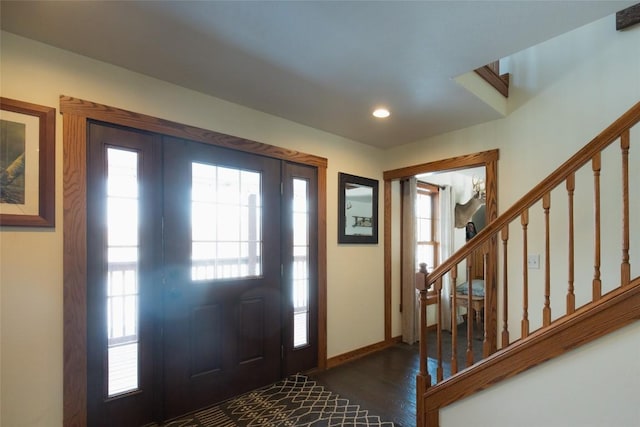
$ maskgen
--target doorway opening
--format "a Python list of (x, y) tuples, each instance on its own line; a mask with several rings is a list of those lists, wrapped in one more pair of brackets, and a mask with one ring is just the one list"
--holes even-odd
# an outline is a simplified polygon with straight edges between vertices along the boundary
[[(416, 266), (416, 262), (413, 258), (409, 262), (393, 265), (391, 257), (391, 247), (395, 239), (399, 242), (402, 238), (398, 235), (392, 235), (393, 221), (401, 221), (404, 216), (397, 220), (392, 219), (394, 209), (392, 201), (394, 192), (400, 192), (400, 181), (414, 179), (418, 176), (434, 176), (448, 172), (460, 172), (465, 170), (472, 171), (466, 173), (473, 175), (474, 168), (478, 172), (480, 168), (484, 170), (484, 215), (486, 224), (497, 217), (497, 163), (499, 156), (498, 150), (492, 150), (407, 167), (384, 172), (385, 188), (385, 255), (385, 293), (386, 297), (385, 314), (385, 336), (387, 340), (392, 340), (392, 318), (393, 308), (400, 306), (394, 304), (392, 295), (394, 295), (392, 279), (395, 271), (399, 271), (400, 281), (396, 286), (400, 287), (403, 282), (412, 285), (403, 287), (402, 312), (405, 312), (405, 300), (413, 302), (414, 298), (404, 298), (416, 289), (414, 285)], [(496, 350), (497, 320), (494, 309), (486, 309), (484, 318), (489, 332), (487, 339), (488, 346)], [(485, 293), (485, 307), (494, 307), (496, 302), (497, 290), (494, 283), (487, 283)], [(495, 267), (495, 246), (489, 253), (489, 262)], [(461, 195), (461, 202), (466, 201), (466, 195)], [(406, 268), (400, 266), (408, 264)], [(407, 255), (403, 252), (403, 258)], [(442, 198), (439, 203), (443, 203)]]

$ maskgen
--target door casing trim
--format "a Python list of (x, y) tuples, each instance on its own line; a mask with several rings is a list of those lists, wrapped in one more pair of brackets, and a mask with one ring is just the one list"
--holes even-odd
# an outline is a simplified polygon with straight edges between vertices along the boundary
[[(391, 258), (392, 252), (392, 182), (412, 177), (421, 173), (451, 171), (473, 167), (485, 167), (486, 179), (486, 207), (487, 223), (498, 216), (498, 171), (499, 149), (489, 150), (405, 167), (383, 172), (384, 186), (384, 283), (385, 305), (385, 342), (390, 343), (395, 339), (392, 335), (392, 276), (393, 270)], [(490, 285), (487, 293), (486, 302), (491, 309), (485, 315), (485, 320), (489, 325), (489, 334), (486, 341), (487, 349), (491, 354), (497, 350), (497, 285), (495, 280), (489, 280)], [(488, 278), (495, 278), (495, 270), (497, 255), (497, 243), (492, 240), (488, 253)]]

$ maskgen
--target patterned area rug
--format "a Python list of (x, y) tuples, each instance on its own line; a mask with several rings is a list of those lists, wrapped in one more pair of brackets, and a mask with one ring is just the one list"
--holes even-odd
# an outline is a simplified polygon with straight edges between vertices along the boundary
[(351, 426), (400, 427), (392, 422), (387, 422), (331, 392), (303, 375), (298, 374), (271, 385), (229, 400), (211, 408), (196, 413), (190, 417), (168, 423), (163, 427), (255, 427), (287, 426), (295, 427), (312, 426), (316, 427), (333, 426)]

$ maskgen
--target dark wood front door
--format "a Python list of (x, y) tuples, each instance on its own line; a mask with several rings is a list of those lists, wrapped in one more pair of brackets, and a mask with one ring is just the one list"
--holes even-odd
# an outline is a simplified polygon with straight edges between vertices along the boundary
[(88, 419), (89, 426), (136, 426), (165, 421), (277, 380), (289, 374), (317, 367), (318, 346), (317, 249), (317, 169), (263, 156), (95, 122), (88, 127), (87, 295)]
[(280, 162), (274, 159), (178, 140), (165, 142), (164, 159), (164, 198), (165, 276), (164, 345), (165, 417), (171, 418), (280, 379), (281, 341), (280, 175)]

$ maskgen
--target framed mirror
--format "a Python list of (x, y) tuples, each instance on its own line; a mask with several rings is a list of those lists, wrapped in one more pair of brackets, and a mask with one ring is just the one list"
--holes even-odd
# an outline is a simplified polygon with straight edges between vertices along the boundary
[(376, 180), (343, 173), (339, 173), (338, 204), (338, 243), (351, 243), (378, 244), (378, 181)]

